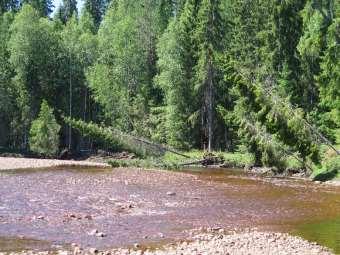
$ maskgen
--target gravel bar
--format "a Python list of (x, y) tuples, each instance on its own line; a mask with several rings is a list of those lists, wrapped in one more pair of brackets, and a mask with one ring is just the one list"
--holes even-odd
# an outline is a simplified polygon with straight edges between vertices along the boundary
[(167, 255), (210, 255), (214, 254), (227, 255), (246, 255), (250, 254), (255, 255), (271, 254), (280, 255), (289, 255), (293, 254), (306, 255), (326, 255), (333, 254), (330, 250), (315, 243), (311, 243), (299, 237), (292, 236), (285, 233), (261, 232), (256, 231), (240, 233), (226, 234), (221, 229), (221, 233), (211, 233), (199, 234), (193, 237), (191, 241), (185, 241), (171, 246), (169, 245), (161, 249), (150, 251), (147, 250), (143, 252), (136, 250), (118, 249), (109, 253), (113, 255)]
[(309, 242), (299, 237), (292, 236), (288, 234), (284, 233), (265, 232), (253, 231), (238, 233), (226, 233), (223, 229), (213, 233), (205, 233), (197, 234), (187, 241), (183, 241), (173, 244), (169, 244), (165, 246), (151, 250), (143, 249), (136, 243), (134, 248), (120, 248), (112, 250), (102, 251), (92, 248), (83, 249), (76, 246), (73, 251), (63, 251), (45, 252), (27, 251), (7, 253), (0, 253), (0, 255), (46, 255), (50, 254), (67, 255), (83, 255), (87, 254), (110, 255), (214, 255), (261, 255), (265, 254), (272, 255), (329, 255), (333, 254), (330, 250), (315, 243)]
[(85, 161), (64, 160), (48, 159), (43, 159), (23, 158), (0, 157), (0, 170), (22, 169), (41, 168), (55, 167), (66, 166), (78, 166), (101, 167), (109, 167), (109, 165), (104, 163), (100, 163)]

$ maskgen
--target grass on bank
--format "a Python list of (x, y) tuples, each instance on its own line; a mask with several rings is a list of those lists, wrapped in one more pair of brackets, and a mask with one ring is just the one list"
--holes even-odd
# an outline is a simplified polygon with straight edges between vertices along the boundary
[[(196, 150), (186, 152), (182, 152), (191, 158), (187, 158), (171, 153), (167, 153), (161, 157), (149, 157), (142, 159), (126, 159), (110, 160), (109, 162), (112, 167), (126, 167), (151, 168), (155, 168), (173, 170), (177, 170), (183, 167), (181, 164), (191, 162), (202, 159), (204, 155), (204, 151)], [(340, 157), (324, 146), (322, 150), (322, 162), (320, 166), (313, 166), (313, 172), (311, 176), (314, 180), (324, 181), (339, 178), (340, 180)], [(218, 151), (213, 154), (223, 158), (225, 162), (224, 165), (228, 167), (242, 168), (254, 165), (254, 158), (252, 154), (244, 152), (233, 152), (235, 153)], [(286, 169), (300, 169), (304, 166), (298, 160), (291, 156), (286, 158)], [(340, 149), (340, 143), (337, 147)]]
[[(311, 177), (315, 180), (321, 181), (325, 181), (333, 179), (339, 179), (340, 181), (340, 155), (336, 155), (336, 153), (329, 149), (325, 149), (324, 147), (324, 151), (322, 154), (322, 162), (320, 166), (316, 167)], [(340, 145), (337, 145), (335, 149), (340, 150)]]
[[(191, 158), (186, 158), (182, 156), (168, 152), (164, 156), (160, 157), (149, 157), (142, 159), (126, 159), (110, 160), (109, 163), (113, 167), (129, 167), (152, 168), (156, 168), (174, 170), (182, 168), (182, 164), (184, 164), (201, 160), (206, 152), (198, 150), (191, 150), (193, 151), (183, 152), (183, 153)], [(245, 153), (237, 152), (233, 153), (227, 152), (212, 152), (217, 156), (224, 159), (226, 167), (230, 167), (241, 168), (253, 165), (254, 161), (253, 156), (249, 153)]]
[[(254, 163), (254, 159), (252, 155), (253, 154), (248, 153), (238, 152), (228, 152), (216, 151), (211, 153), (219, 157), (224, 159), (224, 160), (226, 164), (234, 167), (238, 167), (242, 168), (243, 167), (252, 165)], [(184, 163), (203, 159), (205, 152), (201, 150), (193, 150), (183, 153), (191, 158), (192, 159), (187, 159), (175, 154), (171, 153), (167, 153), (163, 156), (163, 160), (166, 162), (173, 163)]]
[[(337, 155), (336, 152), (325, 145), (323, 145), (321, 149), (321, 151), (322, 161), (320, 166), (316, 168), (311, 177), (315, 180), (324, 181), (333, 179), (337, 179), (340, 180), (340, 155)], [(334, 146), (339, 152), (340, 150), (340, 130), (337, 130), (336, 135), (336, 142)]]

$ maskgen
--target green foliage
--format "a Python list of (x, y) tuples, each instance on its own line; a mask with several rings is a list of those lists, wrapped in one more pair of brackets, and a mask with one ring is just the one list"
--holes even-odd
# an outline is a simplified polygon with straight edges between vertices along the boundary
[(326, 181), (334, 178), (339, 177), (340, 169), (340, 156), (331, 157), (331, 158), (324, 161), (322, 165), (322, 166), (318, 168), (313, 172), (312, 176), (313, 180), (324, 181)]
[(97, 30), (102, 19), (102, 16), (105, 10), (105, 1), (101, 0), (86, 0), (84, 4), (84, 9), (86, 14), (87, 13), (90, 15), (94, 22), (96, 28)]
[(39, 13), (29, 5), (24, 5), (21, 10), (15, 17), (10, 29), (11, 36), (8, 43), (9, 61), (15, 73), (13, 80), (13, 91), (16, 97), (16, 104), (18, 108), (19, 114), (13, 118), (14, 132), (15, 135), (24, 137), (23, 142), (23, 147), (26, 147), (28, 129), (32, 120), (37, 116), (42, 99), (47, 99), (51, 102), (56, 101), (57, 88), (62, 77), (59, 67), (62, 62), (59, 58), (59, 53), (61, 49), (58, 36), (55, 32), (54, 27), (51, 21), (47, 19), (39, 17)]
[(9, 52), (7, 47), (10, 36), (10, 26), (15, 16), (11, 13), (5, 13), (2, 17), (0, 14), (0, 145), (6, 145), (6, 146), (10, 143), (11, 137), (10, 125), (15, 113), (15, 95), (12, 86), (12, 77), (14, 76), (13, 69), (10, 64), (8, 59), (9, 57)]
[(52, 11), (53, 5), (52, 0), (22, 0), (20, 4), (23, 5), (28, 4), (31, 6), (38, 12), (39, 16), (43, 17), (47, 17)]
[(151, 158), (148, 158), (144, 159), (132, 159), (124, 160), (126, 159), (120, 160), (109, 160), (108, 162), (113, 168), (117, 168), (121, 167), (126, 168), (134, 168), (155, 169), (160, 169), (175, 170), (179, 169), (179, 165), (173, 162), (171, 162), (165, 161), (161, 159)]
[(333, 22), (329, 27), (327, 33), (327, 44), (326, 49), (324, 55), (320, 64), (321, 68), (321, 72), (318, 78), (318, 82), (320, 91), (320, 110), (322, 113), (321, 115), (323, 120), (321, 124), (326, 124), (324, 129), (328, 127), (335, 129), (340, 127), (340, 67), (339, 62), (340, 46), (339, 42), (340, 22), (340, 18), (336, 18)]
[(319, 147), (318, 142), (313, 131), (304, 118), (304, 114), (302, 110), (293, 108), (288, 99), (283, 98), (271, 87), (266, 88), (258, 84), (247, 84), (244, 77), (236, 73), (232, 65), (226, 66), (226, 73), (225, 77), (226, 81), (233, 82), (235, 87), (235, 93), (238, 93), (239, 98), (235, 107), (235, 115), (238, 121), (240, 129), (239, 128), (240, 135), (244, 136), (251, 151), (254, 153), (256, 164), (261, 163), (267, 165), (283, 166), (284, 157), (297, 152), (304, 162), (308, 159), (315, 163), (319, 163)]
[(112, 124), (126, 130), (132, 131), (136, 120), (134, 118), (134, 103), (142, 102), (143, 106), (140, 110), (144, 109), (144, 112), (139, 112), (138, 118), (146, 119), (149, 111), (149, 105), (158, 100), (157, 90), (154, 90), (152, 81), (155, 74), (154, 64), (156, 59), (155, 54), (156, 37), (161, 30), (158, 21), (160, 12), (158, 8), (160, 1), (154, 1), (155, 6), (151, 5), (153, 1), (147, 1), (141, 8), (141, 1), (117, 1), (107, 12), (98, 33), (99, 49), (99, 60), (90, 70), (88, 74), (89, 85), (92, 90), (96, 100), (105, 110), (105, 114)]
[(6, 12), (12, 11), (16, 11), (19, 8), (20, 2), (19, 0), (2, 0), (0, 3), (0, 16), (4, 14)]
[(38, 118), (32, 122), (30, 133), (29, 143), (31, 151), (43, 155), (53, 157), (51, 156), (56, 156), (59, 148), (59, 136), (60, 126), (57, 122), (55, 118), (53, 113), (53, 109), (49, 107), (49, 106), (45, 100), (43, 100)]
[(327, 160), (324, 166), (324, 170), (325, 169), (329, 172), (338, 172), (336, 173), (340, 172), (340, 157), (338, 156), (334, 157), (330, 158), (332, 159)]
[(68, 117), (64, 117), (64, 121), (75, 129), (81, 132), (83, 136), (91, 137), (109, 146), (111, 150), (124, 150), (132, 152), (141, 157), (150, 156), (159, 156), (164, 154), (164, 150), (159, 146), (147, 140), (140, 138), (138, 138), (111, 127), (103, 127), (92, 122), (88, 123), (80, 120), (75, 120)]
[[(220, 158), (224, 159), (225, 165), (232, 167), (239, 167), (241, 168), (246, 166), (250, 166), (254, 165), (254, 159), (252, 154), (245, 152), (235, 152), (233, 153), (221, 151), (213, 151), (212, 153)], [(171, 164), (175, 165), (179, 165), (186, 162), (195, 160), (200, 160), (204, 158), (205, 151), (199, 150), (190, 150), (183, 153), (191, 158), (190, 160), (186, 159), (181, 156), (168, 152), (162, 157), (163, 162), (167, 162), (170, 166)]]
[(61, 17), (63, 22), (65, 23), (74, 16), (77, 16), (77, 1), (75, 0), (63, 0), (62, 3), (62, 4), (60, 7), (62, 11), (62, 17)]
[(185, 47), (185, 41), (190, 40), (183, 30), (185, 29), (182, 21), (175, 20), (170, 23), (168, 28), (162, 36), (158, 45), (157, 53), (159, 57), (158, 64), (161, 73), (156, 78), (156, 82), (160, 88), (164, 91), (166, 103), (167, 104), (166, 111), (167, 118), (165, 123), (167, 132), (166, 135), (166, 141), (171, 145), (175, 147), (184, 149), (190, 147), (190, 134), (192, 131), (188, 119), (191, 114), (191, 107), (188, 103), (192, 97), (192, 89), (190, 81), (187, 77), (190, 76), (190, 67), (186, 66), (186, 64), (189, 60), (188, 53), (189, 49)]
[(4, 112), (10, 112), (12, 104), (12, 99), (10, 95), (11, 93), (11, 79), (13, 76), (13, 71), (8, 60), (9, 54), (7, 47), (8, 42), (10, 35), (10, 26), (13, 20), (13, 16), (11, 13), (7, 13), (0, 17), (0, 112), (1, 116)]
[[(28, 143), (29, 128), (38, 115), (41, 102), (45, 99), (56, 111), (56, 118), (59, 122), (62, 116), (113, 127), (110, 138), (103, 135), (108, 129), (84, 126), (80, 123), (64, 123), (60, 135), (61, 147), (69, 146), (74, 150), (86, 150), (104, 146), (118, 150), (126, 148), (144, 155), (150, 150), (154, 155), (156, 150), (135, 142), (135, 137), (142, 137), (184, 150), (199, 149), (235, 151), (245, 148), (252, 153), (254, 164), (287, 167), (293, 162), (312, 167), (320, 161), (320, 139), (315, 130), (319, 130), (333, 142), (340, 127), (339, 70), (339, 1), (291, 0), (280, 1), (274, 0), (175, 0), (171, 1), (155, 0), (86, 0), (82, 12), (78, 17), (75, 0), (63, 0), (53, 19), (47, 18), (51, 10), (51, 0), (5, 0), (0, 3), (0, 146), (9, 146), (15, 149), (25, 149)], [(103, 141), (93, 143), (97, 135)], [(75, 126), (81, 133), (67, 126)], [(90, 138), (84, 137), (89, 132)]]
[(198, 57), (197, 64), (194, 68), (195, 70), (195, 84), (196, 96), (200, 97), (202, 102), (199, 106), (199, 109), (201, 113), (202, 121), (202, 128), (204, 131), (204, 147), (210, 151), (214, 146), (214, 135), (215, 119), (216, 97), (218, 78), (219, 79), (216, 61), (217, 55), (222, 53), (222, 42), (224, 30), (222, 26), (223, 22), (221, 15), (222, 10), (221, 9), (220, 1), (203, 0), (200, 5), (197, 15), (197, 25), (195, 29), (194, 38), (198, 48), (197, 57)]

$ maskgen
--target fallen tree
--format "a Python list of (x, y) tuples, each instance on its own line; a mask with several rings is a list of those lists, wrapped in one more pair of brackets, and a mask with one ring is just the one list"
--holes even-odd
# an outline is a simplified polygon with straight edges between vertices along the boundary
[(135, 153), (137, 155), (142, 157), (149, 156), (163, 156), (167, 151), (174, 154), (181, 156), (185, 158), (190, 158), (190, 157), (174, 149), (164, 145), (156, 143), (147, 139), (130, 135), (112, 127), (104, 127), (94, 123), (93, 122), (87, 123), (81, 120), (77, 120), (67, 117), (63, 117), (64, 121), (73, 128), (81, 132), (82, 135), (96, 139), (108, 143), (111, 148), (115, 150), (124, 150)]

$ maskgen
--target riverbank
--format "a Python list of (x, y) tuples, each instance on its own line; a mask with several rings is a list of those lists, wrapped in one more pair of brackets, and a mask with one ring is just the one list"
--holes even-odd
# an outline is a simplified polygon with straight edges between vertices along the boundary
[[(117, 249), (108, 251), (112, 255), (138, 255), (142, 254), (147, 255), (199, 255), (204, 254), (208, 255), (219, 254), (224, 255), (228, 254), (233, 255), (242, 255), (246, 254), (257, 255), (267, 254), (284, 255), (288, 254), (311, 255), (328, 255), (333, 254), (330, 250), (314, 243), (309, 242), (300, 238), (283, 233), (265, 232), (252, 231), (239, 233), (229, 233), (222, 229), (220, 229), (213, 233), (200, 233), (194, 236), (188, 241), (183, 241), (179, 243), (169, 245), (156, 249), (145, 250), (137, 249)], [(78, 249), (79, 253), (77, 254), (82, 254), (81, 250)], [(103, 254), (107, 254), (107, 251), (100, 253)]]
[(198, 233), (191, 236), (188, 240), (157, 247), (149, 248), (143, 247), (137, 243), (131, 248), (119, 248), (108, 250), (99, 250), (95, 248), (90, 248), (84, 249), (73, 243), (73, 251), (61, 250), (50, 252), (27, 251), (7, 253), (0, 253), (0, 255), (47, 255), (51, 254), (66, 255), (83, 255), (87, 254), (110, 255), (199, 255), (227, 255), (242, 255), (246, 254), (253, 255), (273, 254), (278, 255), (290, 255), (294, 254), (301, 255), (330, 255), (335, 254), (330, 250), (322, 246), (307, 241), (301, 238), (284, 233), (249, 231), (238, 233), (229, 233), (222, 229), (215, 229), (207, 233)]
[(86, 161), (63, 160), (49, 159), (42, 159), (24, 158), (2, 157), (0, 157), (0, 170), (24, 169), (41, 168), (57, 167), (68, 166), (81, 166), (88, 167), (86, 166), (93, 167), (109, 167), (109, 165), (105, 163), (92, 162)]

